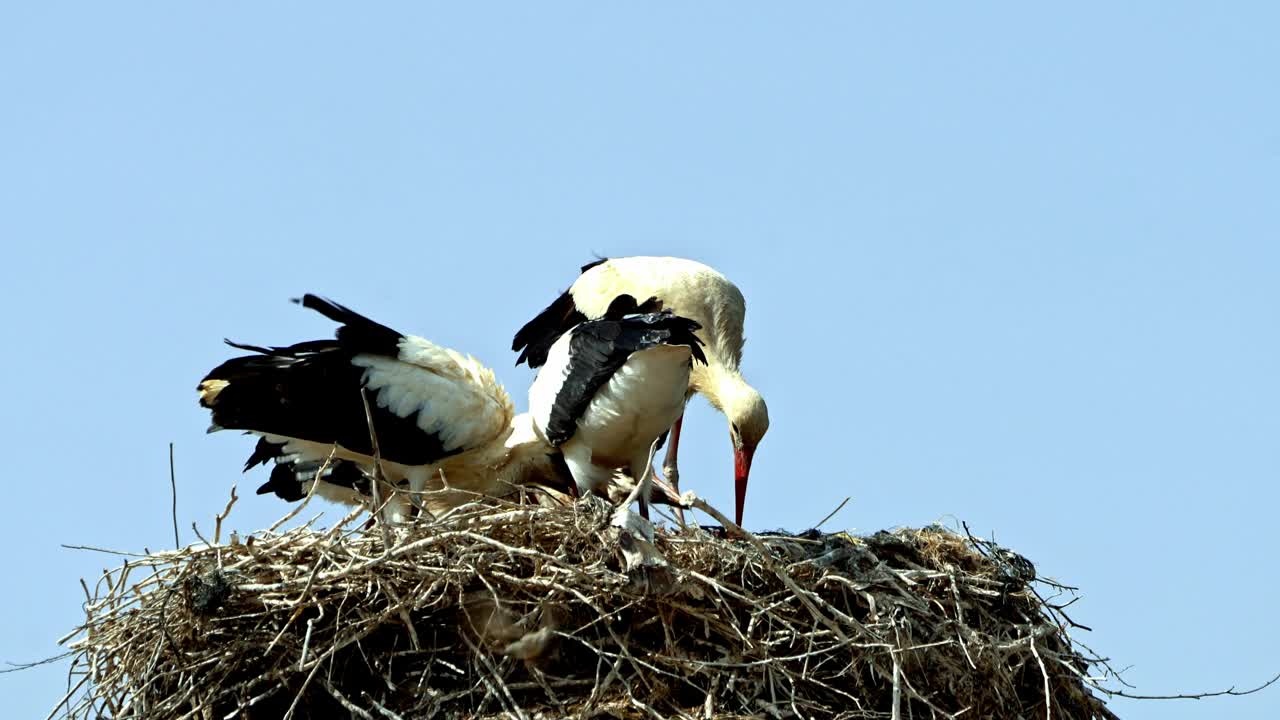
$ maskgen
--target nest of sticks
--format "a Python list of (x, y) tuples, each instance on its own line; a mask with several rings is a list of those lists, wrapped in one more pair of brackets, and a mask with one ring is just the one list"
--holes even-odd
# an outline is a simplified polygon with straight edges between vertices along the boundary
[[(1096, 693), (1107, 663), (1069, 637), (1070, 622), (1055, 599), (1065, 588), (1039, 578), (1029, 562), (993, 543), (933, 526), (857, 537), (843, 533), (747, 534), (712, 528), (658, 529), (656, 545), (670, 566), (627, 572), (607, 510), (582, 503), (567, 507), (485, 501), (463, 506), (440, 518), (397, 528), (367, 524), (356, 511), (332, 528), (269, 529), (249, 537), (205, 542), (178, 550), (133, 556), (86, 588), (86, 620), (70, 637), (74, 686), (56, 710), (75, 718), (668, 718), (1115, 718)], [(700, 500), (694, 505), (731, 527), (729, 522)]]

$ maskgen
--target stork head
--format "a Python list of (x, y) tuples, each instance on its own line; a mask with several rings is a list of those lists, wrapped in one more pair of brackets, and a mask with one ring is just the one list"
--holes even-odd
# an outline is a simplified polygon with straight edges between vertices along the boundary
[(739, 382), (735, 388), (721, 397), (723, 404), (721, 408), (728, 418), (735, 463), (735, 522), (741, 526), (750, 470), (755, 450), (769, 428), (769, 419), (767, 405), (759, 392), (739, 378)]
[(552, 447), (538, 431), (531, 414), (526, 412), (515, 415), (510, 423), (498, 468), (499, 479), (503, 484), (518, 485), (534, 485), (550, 487), (566, 494), (573, 494), (576, 490), (572, 485), (572, 477), (568, 475), (556, 448)]

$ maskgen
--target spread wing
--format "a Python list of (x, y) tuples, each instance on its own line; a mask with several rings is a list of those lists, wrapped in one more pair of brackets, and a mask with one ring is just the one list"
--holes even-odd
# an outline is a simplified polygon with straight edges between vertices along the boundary
[(433, 344), (422, 338), (404, 335), (330, 301), (307, 294), (300, 303), (340, 323), (335, 340), (317, 340), (277, 348), (228, 343), (251, 354), (230, 359), (206, 375), (199, 386), (201, 404), (212, 411), (214, 429), (234, 429), (325, 444), (337, 444), (354, 453), (372, 455), (361, 390), (368, 391), (373, 424), (384, 459), (408, 465), (426, 465), (493, 441), (508, 425), (514, 410), (510, 400), (490, 371), (471, 358)]

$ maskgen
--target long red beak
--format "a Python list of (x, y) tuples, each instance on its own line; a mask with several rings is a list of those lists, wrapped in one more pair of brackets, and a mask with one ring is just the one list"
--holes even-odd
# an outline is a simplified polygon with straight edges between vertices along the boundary
[(743, 513), (750, 469), (755, 448), (740, 447), (735, 449), (735, 521), (741, 528), (742, 524)]

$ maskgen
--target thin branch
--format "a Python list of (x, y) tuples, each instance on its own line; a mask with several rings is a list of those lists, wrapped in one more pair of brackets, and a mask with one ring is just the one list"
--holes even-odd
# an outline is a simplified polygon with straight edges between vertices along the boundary
[(74, 651), (69, 651), (44, 659), (27, 663), (5, 663), (11, 667), (7, 669), (0, 670), (0, 674), (5, 674), (17, 672), (37, 667), (54, 663), (75, 655)]
[(223, 521), (228, 517), (235, 503), (239, 500), (236, 490), (236, 485), (232, 484), (229, 499), (223, 511), (215, 516), (215, 523), (214, 544), (220, 543), (221, 530)]
[(827, 522), (840, 512), (851, 499), (851, 497), (846, 497), (839, 505), (820, 521), (816, 525), (812, 526), (813, 531), (819, 529)]
[(175, 550), (181, 549), (178, 527), (177, 512), (176, 478), (174, 462), (174, 442), (169, 442), (169, 464), (171, 488), (171, 496), (172, 500), (171, 513), (174, 538)]
[(374, 461), (373, 465), (374, 477), (371, 486), (375, 511), (373, 515), (375, 523), (379, 526), (384, 543), (384, 548), (388, 550), (392, 547), (391, 533), (383, 515), (386, 505), (392, 501), (391, 495), (384, 502), (381, 498), (381, 491), (385, 485), (389, 487), (382, 469), (380, 449), (373, 419), (372, 411), (366, 387), (362, 385), (360, 391), (370, 438), (371, 448)]
[(1181, 700), (1186, 699), (1197, 700), (1214, 697), (1229, 696), (1247, 696), (1261, 691), (1280, 681), (1280, 673), (1269, 680), (1249, 690), (1236, 690), (1235, 686), (1219, 691), (1164, 695), (1141, 695), (1115, 690), (1109, 690), (1100, 687), (1096, 688), (1107, 695), (1140, 700)]

